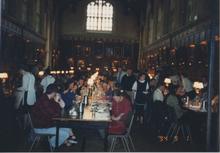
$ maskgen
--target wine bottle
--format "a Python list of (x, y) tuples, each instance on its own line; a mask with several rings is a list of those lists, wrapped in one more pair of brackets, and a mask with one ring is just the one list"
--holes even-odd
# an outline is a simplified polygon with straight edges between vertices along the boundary
[(83, 102), (81, 102), (79, 108), (80, 115), (81, 113), (82, 115), (84, 111), (84, 107)]
[(84, 96), (84, 102), (85, 106), (88, 106), (88, 96)]

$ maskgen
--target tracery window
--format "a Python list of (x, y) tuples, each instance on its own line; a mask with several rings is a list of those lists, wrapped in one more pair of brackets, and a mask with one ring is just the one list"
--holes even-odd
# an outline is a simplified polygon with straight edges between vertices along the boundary
[(113, 21), (113, 7), (111, 3), (107, 2), (104, 0), (97, 0), (90, 2), (87, 6), (87, 18), (86, 29), (89, 31), (105, 31), (110, 32), (112, 31)]

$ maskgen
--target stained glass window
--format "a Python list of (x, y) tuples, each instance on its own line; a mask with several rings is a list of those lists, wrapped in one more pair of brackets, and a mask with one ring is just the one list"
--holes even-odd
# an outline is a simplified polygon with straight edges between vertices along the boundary
[(89, 31), (112, 31), (113, 19), (113, 8), (112, 4), (103, 0), (97, 0), (90, 2), (87, 6), (87, 18), (86, 29)]

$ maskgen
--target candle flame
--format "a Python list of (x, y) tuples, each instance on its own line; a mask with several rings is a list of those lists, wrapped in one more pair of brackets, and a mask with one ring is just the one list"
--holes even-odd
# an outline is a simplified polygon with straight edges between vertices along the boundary
[(87, 84), (91, 87), (94, 83), (95, 80), (97, 79), (99, 72), (97, 72), (93, 74), (88, 80)]

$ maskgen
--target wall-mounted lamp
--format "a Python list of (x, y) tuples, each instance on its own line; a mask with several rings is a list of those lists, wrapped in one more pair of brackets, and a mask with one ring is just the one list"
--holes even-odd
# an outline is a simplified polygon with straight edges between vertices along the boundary
[(155, 75), (148, 73), (149, 78), (152, 79), (153, 79), (153, 76)]
[(41, 77), (44, 75), (44, 71), (39, 71), (38, 75)]
[(70, 75), (71, 74), (74, 74), (74, 70), (69, 70)]
[(203, 90), (204, 86), (202, 82), (200, 82), (196, 81), (195, 83), (194, 81), (193, 87), (195, 90), (197, 94), (199, 94), (202, 88)]
[(0, 79), (8, 79), (8, 74), (5, 72), (1, 73), (0, 74)]
[(204, 46), (208, 44), (208, 42), (204, 40), (205, 41), (201, 41), (200, 44), (201, 45), (203, 45)]
[(191, 48), (195, 48), (195, 44), (190, 44), (189, 47)]
[(168, 88), (169, 84), (171, 84), (171, 79), (170, 78), (166, 78), (165, 77), (164, 82)]
[(175, 53), (177, 49), (175, 47), (171, 49), (171, 52)]
[(215, 41), (220, 41), (220, 36), (216, 35), (215, 37)]
[(117, 72), (117, 69), (116, 68), (112, 68), (113, 72)]
[(2, 73), (0, 73), (0, 80), (1, 78), (4, 84), (5, 82), (8, 78), (8, 73), (4, 72)]
[(52, 71), (49, 73), (53, 74), (56, 74), (56, 71)]

